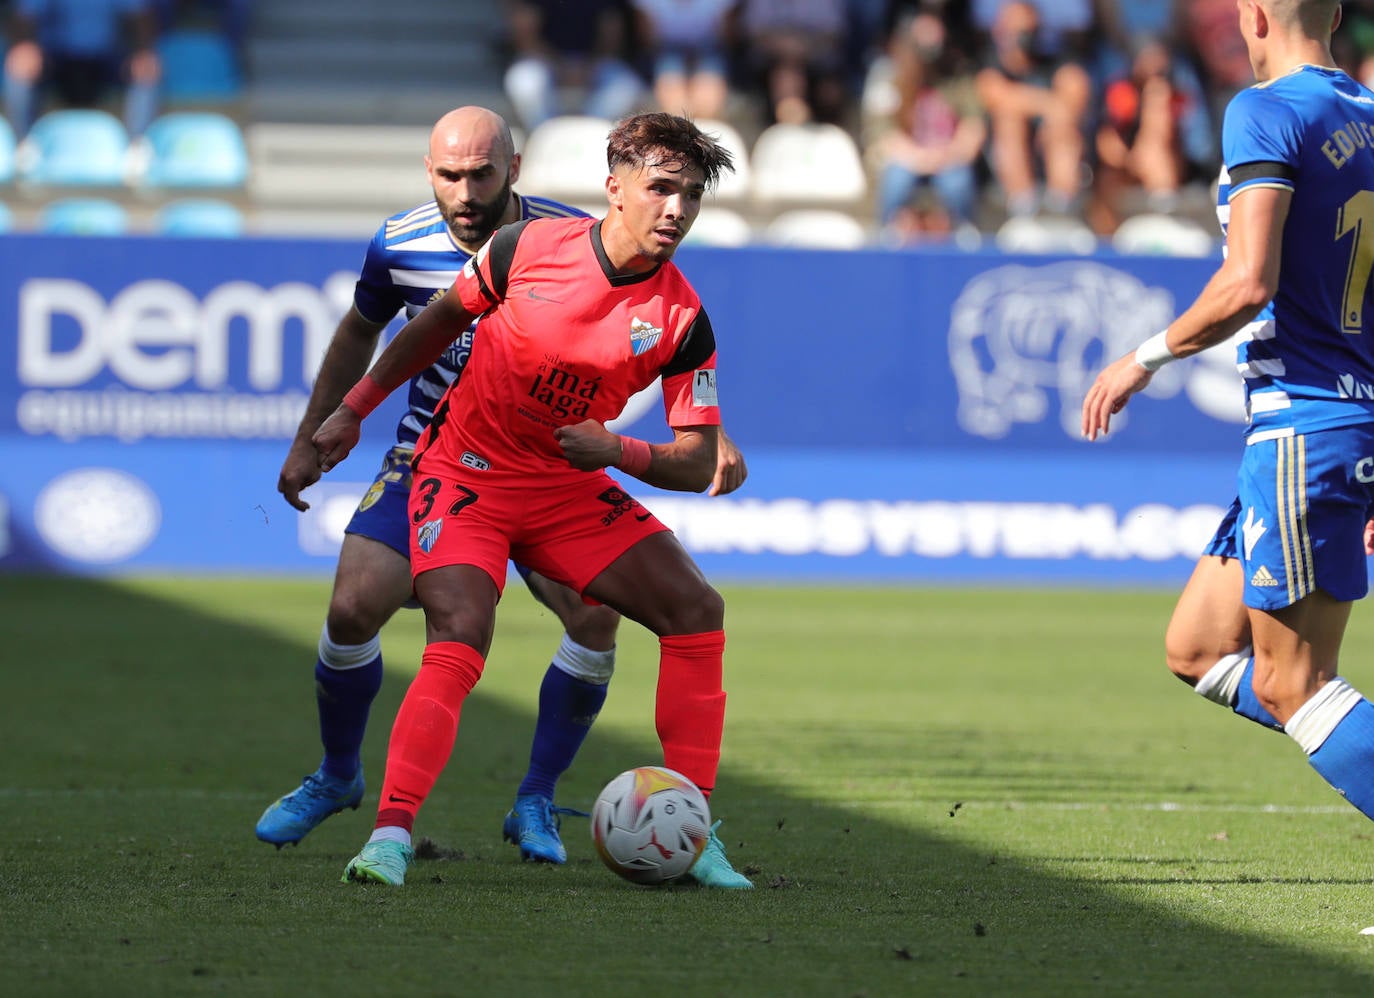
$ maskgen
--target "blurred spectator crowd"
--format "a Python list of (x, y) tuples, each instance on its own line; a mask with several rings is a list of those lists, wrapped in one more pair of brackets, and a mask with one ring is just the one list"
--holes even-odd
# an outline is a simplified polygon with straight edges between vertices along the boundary
[[(745, 159), (772, 128), (846, 134), (863, 170), (862, 207), (866, 232), (889, 245), (977, 239), (1024, 218), (1059, 221), (1105, 239), (1135, 215), (1204, 214), (1218, 167), (1220, 117), (1229, 98), (1252, 79), (1232, 0), (505, 0), (492, 34), (504, 45), (500, 86), (514, 125), (529, 136), (548, 122), (572, 116), (608, 121), (637, 110), (660, 107), (725, 129), (741, 143)], [(96, 107), (118, 118), (145, 172), (153, 123), (199, 96), (236, 95), (245, 77), (253, 0), (0, 0), (4, 26), (4, 111), (14, 142), (21, 147), (48, 110)], [(1363, 83), (1374, 81), (1374, 0), (1347, 0), (1336, 40), (1338, 62)], [(808, 165), (810, 191), (825, 192), (839, 161), (829, 151)], [(454, 104), (465, 100), (460, 67), (454, 73)]]
[[(569, 113), (611, 118), (650, 104), (710, 121), (725, 119), (750, 134), (778, 123), (840, 125), (857, 141), (872, 182), (873, 219), (888, 243), (942, 240), (962, 231), (988, 231), (1011, 219), (1043, 217), (1080, 222), (1098, 237), (1111, 236), (1131, 214), (1175, 214), (1188, 191), (1204, 207), (1219, 164), (1217, 134), (1228, 98), (1253, 81), (1232, 0), (586, 0), (581, 18), (567, 18), (568, 0), (511, 0), (507, 94), (526, 128)], [(1347, 0), (1338, 42), (1342, 67), (1367, 83), (1374, 74), (1374, 0)], [(828, 182), (823, 170), (813, 178), (818, 190)]]

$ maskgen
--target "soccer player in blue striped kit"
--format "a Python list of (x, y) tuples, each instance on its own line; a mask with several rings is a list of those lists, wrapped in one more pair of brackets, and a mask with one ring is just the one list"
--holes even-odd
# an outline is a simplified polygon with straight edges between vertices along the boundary
[[(514, 193), (520, 165), (506, 121), (487, 108), (465, 107), (449, 112), (434, 125), (425, 161), (435, 200), (387, 219), (370, 242), (351, 308), (331, 340), (298, 431), (281, 471), (277, 489), (296, 510), (309, 508), (299, 494), (322, 476), (312, 435), (368, 367), (383, 329), (402, 307), (411, 319), (450, 287), (461, 268), (499, 226), (522, 219), (579, 216), (586, 213), (558, 202)], [(360, 753), (372, 702), (384, 676), (378, 631), (412, 596), (407, 506), (414, 444), (429, 423), (435, 406), (466, 364), (478, 326), (470, 326), (433, 365), (414, 378), (393, 447), (346, 529), (315, 669), (317, 706), (324, 757), (318, 769), (266, 809), (255, 828), (258, 839), (279, 846), (297, 843), (331, 814), (359, 806), (364, 790)], [(589, 605), (569, 589), (517, 565), (534, 597), (557, 614), (566, 631), (542, 682), (529, 767), (503, 825), (503, 837), (520, 847), (522, 858), (553, 863), (566, 861), (553, 799), (556, 782), (571, 763), (601, 707), (614, 667), (619, 614), (607, 607)], [(739, 487), (747, 474), (742, 456), (723, 433), (711, 495), (725, 494)]]
[(1095, 440), (1160, 366), (1221, 343), (1239, 332), (1236, 363), (1244, 379), (1248, 424), (1233, 504), (1182, 593), (1165, 636), (1169, 667), (1202, 695), (1257, 723), (1286, 732), (1304, 750), (1312, 767), (1362, 813), (1374, 819), (1374, 707), (1338, 674), (1339, 653), (1353, 602), (1368, 594), (1369, 519), (1374, 511), (1374, 164), (1374, 94), (1335, 67), (1329, 40), (1341, 17), (1338, 0), (1238, 0), (1238, 18), (1257, 84), (1234, 96), (1224, 117), (1218, 211), (1226, 234), (1225, 260), (1193, 304), (1167, 328), (1102, 371), (1085, 398), (1081, 428)]

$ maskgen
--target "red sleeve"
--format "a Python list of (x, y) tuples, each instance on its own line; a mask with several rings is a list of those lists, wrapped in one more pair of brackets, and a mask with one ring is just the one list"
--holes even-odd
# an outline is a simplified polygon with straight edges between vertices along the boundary
[(670, 427), (677, 427), (708, 425), (719, 426), (721, 422), (716, 386), (716, 355), (714, 351), (702, 364), (694, 369), (672, 374), (665, 374), (662, 379), (662, 387), (666, 419)]

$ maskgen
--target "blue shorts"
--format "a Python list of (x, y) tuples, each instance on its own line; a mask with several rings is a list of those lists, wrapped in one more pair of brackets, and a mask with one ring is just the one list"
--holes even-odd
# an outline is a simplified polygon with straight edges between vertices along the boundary
[(396, 445), (387, 452), (380, 469), (345, 529), (345, 534), (356, 534), (382, 543), (396, 551), (408, 560), (410, 556), (410, 533), (408, 521), (408, 501), (412, 482), (411, 461), (414, 453), (412, 447)]
[(1294, 604), (1318, 588), (1340, 601), (1357, 601), (1368, 593), (1368, 568), (1364, 545), (1364, 526), (1374, 512), (1374, 423), (1262, 441), (1246, 447), (1237, 478), (1238, 494), (1204, 554), (1239, 559), (1243, 567), (1245, 606), (1272, 611)]

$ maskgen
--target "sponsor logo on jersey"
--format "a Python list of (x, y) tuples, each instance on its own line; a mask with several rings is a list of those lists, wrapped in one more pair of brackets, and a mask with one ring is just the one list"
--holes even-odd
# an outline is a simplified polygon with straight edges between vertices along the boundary
[(570, 416), (579, 419), (588, 418), (590, 403), (596, 399), (601, 386), (600, 376), (584, 378), (571, 371), (558, 366), (554, 358), (545, 360), (538, 368), (528, 393), (529, 397), (543, 404), (555, 418), (562, 419)]
[(442, 519), (434, 519), (421, 524), (417, 532), (417, 544), (423, 552), (428, 553), (432, 550), (440, 534), (443, 524)]
[(662, 334), (662, 329), (636, 317), (632, 317), (630, 329), (630, 342), (634, 356), (640, 356), (657, 344)]
[(1250, 581), (1251, 586), (1258, 587), (1277, 587), (1279, 583), (1266, 566), (1261, 565), (1253, 575)]
[(599, 500), (611, 506), (613, 508), (601, 518), (602, 525), (608, 526), (625, 514), (632, 511), (641, 511), (644, 515), (636, 514), (636, 519), (642, 521), (648, 519), (651, 514), (644, 510), (640, 503), (623, 490), (617, 487), (613, 487), (603, 492), (598, 496)]
[(465, 451), (460, 458), (460, 463), (465, 466), (474, 470), (485, 471), (490, 469), (490, 463), (485, 459), (469, 451)]

